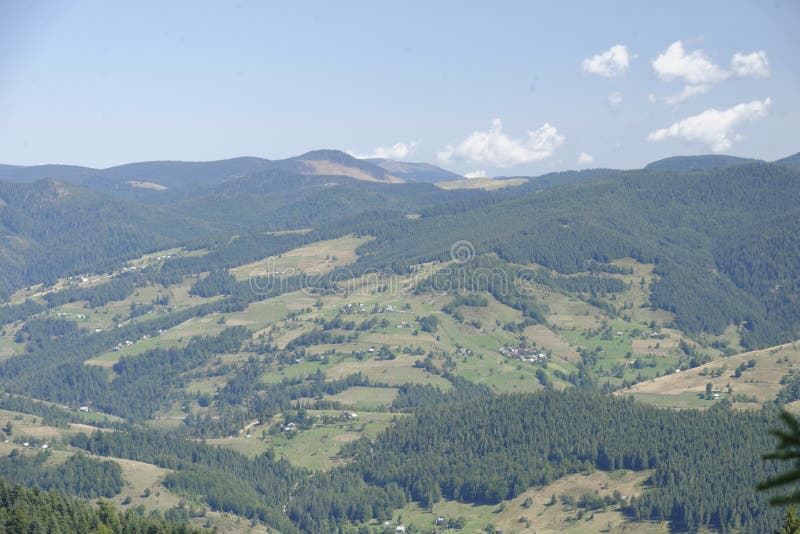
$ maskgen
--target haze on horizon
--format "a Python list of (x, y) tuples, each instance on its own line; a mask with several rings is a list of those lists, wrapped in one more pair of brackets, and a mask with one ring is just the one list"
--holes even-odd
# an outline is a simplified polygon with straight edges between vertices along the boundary
[(463, 174), (512, 175), (591, 167), (631, 168), (671, 155), (718, 153), (773, 160), (797, 151), (796, 134), (800, 125), (800, 38), (794, 26), (800, 18), (800, 4), (791, 1), (640, 4), (632, 2), (590, 3), (407, 3), (399, 7), (357, 1), (342, 6), (319, 2), (292, 4), (242, 2), (230, 7), (207, 2), (143, 3), (59, 2), (24, 3), (7, 1), (0, 7), (0, 163), (23, 164), (62, 163), (102, 167), (142, 160), (208, 160), (247, 155), (278, 159), (320, 148), (337, 148), (355, 155), (430, 162)]

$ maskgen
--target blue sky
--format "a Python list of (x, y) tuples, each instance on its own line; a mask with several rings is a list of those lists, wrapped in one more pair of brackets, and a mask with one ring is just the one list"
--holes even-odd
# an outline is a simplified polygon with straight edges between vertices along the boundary
[(67, 163), (102, 167), (134, 161), (161, 159), (206, 160), (245, 155), (279, 159), (317, 148), (337, 148), (359, 155), (384, 154), (413, 161), (429, 161), (463, 173), (498, 175), (533, 174), (562, 169), (594, 167), (632, 168), (669, 155), (718, 152), (773, 160), (798, 151), (800, 124), (800, 2), (440, 2), (27, 2), (0, 0), (0, 162), (16, 164)]

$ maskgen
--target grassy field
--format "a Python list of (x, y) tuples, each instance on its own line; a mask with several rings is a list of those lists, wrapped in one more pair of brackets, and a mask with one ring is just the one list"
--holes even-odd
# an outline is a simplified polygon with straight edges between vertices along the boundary
[[(337, 456), (343, 444), (359, 439), (364, 435), (373, 437), (388, 426), (397, 417), (403, 417), (408, 415), (379, 412), (357, 411), (355, 419), (341, 418), (343, 412), (332, 410), (308, 410), (309, 415), (317, 419), (312, 429), (283, 432), (269, 432), (270, 427), (282, 421), (280, 415), (263, 425), (257, 425), (235, 437), (206, 440), (211, 444), (227, 447), (250, 456), (262, 454), (268, 450), (273, 450), (277, 457), (282, 457), (297, 466), (317, 471), (327, 471), (343, 463)], [(328, 416), (340, 419), (330, 424), (322, 424), (322, 416)]]
[[(649, 472), (640, 473), (621, 471), (609, 473), (597, 471), (590, 474), (578, 474), (567, 476), (541, 488), (532, 488), (514, 499), (505, 501), (499, 505), (472, 505), (451, 501), (442, 501), (434, 505), (431, 510), (421, 509), (417, 504), (413, 503), (396, 512), (391, 524), (424, 529), (434, 528), (437, 516), (446, 520), (461, 518), (465, 520), (464, 533), (482, 533), (489, 524), (505, 533), (549, 533), (562, 532), (585, 533), (621, 533), (634, 532), (648, 534), (665, 533), (669, 531), (666, 525), (655, 523), (630, 523), (617, 507), (582, 513), (580, 509), (562, 503), (561, 497), (568, 495), (578, 500), (582, 494), (595, 492), (601, 496), (612, 495), (615, 490), (627, 498), (639, 494)], [(556, 496), (557, 504), (551, 504), (552, 495)]]
[(325, 400), (339, 402), (343, 405), (358, 410), (369, 410), (385, 406), (389, 406), (397, 395), (398, 390), (394, 388), (384, 388), (355, 386), (335, 395), (329, 395), (325, 396)]
[(110, 367), (123, 356), (133, 356), (141, 354), (149, 350), (183, 346), (195, 335), (214, 335), (225, 329), (225, 324), (219, 322), (220, 315), (213, 314), (203, 317), (192, 318), (164, 332), (157, 336), (146, 339), (132, 340), (133, 344), (124, 346), (116, 351), (108, 351), (92, 359), (86, 360), (86, 364)]
[(223, 314), (215, 313), (202, 317), (195, 317), (165, 331), (159, 335), (145, 340), (135, 340), (133, 345), (125, 346), (116, 351), (109, 351), (85, 362), (89, 364), (111, 366), (123, 356), (131, 356), (141, 354), (151, 349), (177, 347), (185, 345), (193, 337), (199, 335), (216, 335), (227, 327), (242, 325), (247, 326), (255, 332), (260, 330), (276, 321), (285, 317), (288, 311), (284, 303), (276, 299), (272, 299), (253, 303), (243, 311)]
[(15, 332), (7, 325), (3, 330), (7, 331), (5, 335), (0, 335), (0, 361), (4, 360), (18, 354), (23, 354), (25, 351), (24, 343), (15, 343), (14, 338)]
[(523, 178), (513, 178), (500, 180), (486, 177), (477, 177), (475, 178), (468, 178), (461, 180), (455, 180), (436, 183), (436, 186), (444, 190), (473, 189), (494, 190), (522, 185), (529, 181)]
[[(297, 293), (266, 301), (262, 305), (268, 307), (274, 302), (283, 302), (287, 311), (293, 303), (296, 310), (314, 309), (292, 321), (280, 321), (279, 313), (261, 323), (280, 347), (316, 327), (311, 321), (320, 318), (331, 319), (348, 303), (356, 312), (345, 318), (359, 322), (371, 316), (385, 321), (387, 326), (377, 326), (367, 332), (360, 332), (358, 340), (338, 345), (317, 345), (306, 348), (309, 353), (318, 355), (331, 351), (338, 354), (326, 363), (304, 362), (297, 366), (285, 366), (268, 374), (264, 380), (271, 382), (309, 374), (321, 367), (331, 379), (361, 371), (373, 380), (392, 385), (408, 382), (431, 382), (432, 376), (412, 366), (417, 357), (408, 357), (386, 362), (369, 358), (363, 361), (342, 359), (341, 355), (373, 349), (386, 345), (398, 352), (404, 347), (420, 348), (425, 353), (432, 352), (439, 366), (448, 358), (455, 362), (454, 372), (470, 380), (488, 385), (497, 391), (533, 391), (541, 388), (535, 376), (536, 366), (503, 357), (498, 352), (503, 345), (516, 346), (520, 336), (497, 325), (522, 321), (522, 313), (500, 303), (487, 294), (488, 306), (479, 308), (461, 307), (465, 320), (459, 323), (440, 310), (452, 297), (441, 295), (415, 295), (406, 289), (424, 275), (416, 274), (394, 278), (389, 292), (375, 280), (348, 282), (346, 295), (329, 295), (316, 298)], [(551, 374), (555, 369), (568, 374), (575, 371), (580, 358), (577, 349), (581, 347), (590, 350), (601, 349), (595, 369), (601, 376), (610, 375), (615, 366), (625, 368), (622, 377), (631, 380), (656, 376), (674, 370), (681, 354), (676, 345), (683, 337), (680, 332), (664, 330), (665, 339), (657, 341), (638, 339), (633, 332), (650, 328), (645, 324), (620, 319), (610, 320), (603, 311), (575, 297), (542, 288), (541, 299), (549, 310), (548, 324), (529, 327), (523, 333), (524, 341), (552, 354), (546, 373), (559, 388), (566, 385)], [(649, 281), (653, 279), (652, 266), (624, 260), (618, 263), (634, 269), (631, 275), (615, 275), (631, 286), (615, 297), (617, 305), (645, 307)], [(435, 336), (419, 331), (415, 324), (417, 315), (435, 314), (439, 320), (439, 327)], [(589, 332), (608, 323), (617, 335), (612, 339), (602, 339), (599, 332)], [(647, 364), (643, 369), (626, 369), (637, 357)], [(254, 324), (254, 320), (232, 315), (228, 320), (243, 321), (236, 324)], [(609, 376), (606, 380), (618, 385), (623, 379)], [(378, 316), (371, 312), (376, 306), (383, 311)], [(399, 324), (411, 323), (411, 328), (400, 329)], [(472, 353), (466, 357), (459, 349)]]
[(414, 363), (420, 356), (399, 355), (393, 360), (385, 360), (369, 359), (361, 361), (349, 359), (333, 366), (325, 371), (327, 379), (336, 379), (360, 372), (372, 381), (392, 386), (408, 383), (433, 384), (443, 389), (450, 387), (450, 383), (441, 377), (429, 373), (423, 369), (414, 367)]
[[(657, 379), (640, 383), (618, 393), (622, 395), (630, 395), (639, 400), (664, 406), (679, 407), (707, 407), (716, 401), (699, 399), (704, 394), (708, 383), (712, 384), (712, 391), (719, 393), (719, 398), (728, 398), (735, 401), (738, 394), (747, 397), (755, 402), (736, 402), (735, 406), (743, 408), (752, 408), (773, 400), (781, 387), (780, 380), (791, 371), (800, 368), (800, 341), (762, 350), (743, 353), (726, 358), (719, 359), (699, 367), (664, 376)], [(734, 375), (735, 369), (742, 364), (755, 360), (755, 366), (744, 371), (738, 379)]]
[(341, 238), (317, 242), (285, 253), (278, 256), (274, 256), (233, 268), (229, 271), (238, 280), (247, 280), (252, 274), (271, 274), (285, 276), (302, 273), (311, 274), (323, 274), (329, 272), (338, 266), (346, 265), (356, 260), (356, 248), (362, 244), (367, 242), (372, 238), (364, 237), (345, 236)]
[(3, 440), (9, 439), (9, 443), (20, 441), (34, 441), (42, 443), (50, 442), (60, 438), (69, 433), (69, 428), (64, 429), (43, 425), (41, 421), (41, 417), (5, 410), (0, 410), (0, 428), (5, 428), (10, 422), (12, 432), (10, 436), (8, 433), (3, 432)]
[[(157, 509), (163, 511), (178, 505), (180, 501), (180, 497), (172, 493), (162, 485), (163, 479), (171, 471), (150, 464), (117, 458), (110, 458), (122, 467), (123, 475), (127, 483), (122, 492), (111, 500), (120, 507), (144, 505), (147, 509)], [(126, 505), (121, 504), (129, 497), (130, 503)], [(146, 490), (150, 490), (150, 496), (145, 496)]]

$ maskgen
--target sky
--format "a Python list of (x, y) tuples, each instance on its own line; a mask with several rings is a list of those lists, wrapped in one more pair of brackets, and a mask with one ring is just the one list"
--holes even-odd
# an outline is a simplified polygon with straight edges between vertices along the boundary
[(717, 153), (774, 160), (800, 151), (800, 3), (796, 1), (588, 2), (556, 1), (257, 2), (101, 1), (64, 2), (0, 0), (0, 163), (24, 165), (58, 163), (103, 167), (144, 160), (212, 160), (245, 155), (279, 159), (322, 148), (340, 149), (355, 155), (429, 162), (471, 176), (524, 175), (579, 168), (635, 168), (667, 156)]

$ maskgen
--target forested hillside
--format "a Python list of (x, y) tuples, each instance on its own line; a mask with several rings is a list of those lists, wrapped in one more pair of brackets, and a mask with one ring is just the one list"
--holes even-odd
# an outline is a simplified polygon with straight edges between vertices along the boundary
[(649, 480), (654, 490), (622, 504), (630, 514), (641, 519), (668, 520), (676, 531), (694, 531), (703, 524), (725, 531), (742, 528), (746, 531), (765, 532), (775, 523), (778, 512), (769, 509), (766, 495), (760, 495), (742, 481), (765, 479), (775, 468), (752, 460), (769, 450), (773, 442), (767, 431), (777, 425), (775, 413), (738, 414), (722, 411), (680, 413), (655, 409), (632, 402), (572, 391), (566, 394), (552, 393), (529, 396), (512, 396), (427, 408), (389, 430), (374, 444), (364, 441), (348, 449), (359, 461), (351, 467), (371, 483), (381, 485), (396, 483), (423, 505), (445, 498), (476, 503), (495, 503), (514, 497), (530, 486), (542, 485), (573, 472), (595, 469), (610, 471), (618, 469), (644, 470), (655, 469)]
[(705, 155), (701, 156), (678, 156), (667, 158), (650, 163), (645, 168), (645, 170), (662, 171), (692, 171), (731, 167), (747, 163), (753, 163), (759, 161), (753, 159), (722, 155)]
[[(175, 202), (147, 208), (108, 199), (75, 187), (48, 182), (2, 186), (6, 291), (81, 271), (104, 270), (131, 256), (184, 241), (208, 239), (222, 229), (232, 232), (272, 231), (311, 228), (330, 238), (356, 232), (377, 237), (361, 250), (360, 266), (404, 268), (422, 260), (447, 259), (451, 242), (468, 239), (480, 253), (494, 252), (516, 264), (537, 263), (564, 273), (578, 272), (588, 259), (603, 262), (628, 256), (655, 265), (662, 277), (653, 289), (653, 306), (676, 313), (676, 326), (695, 332), (721, 332), (728, 324), (747, 324), (746, 343), (753, 348), (797, 338), (800, 319), (781, 295), (793, 295), (787, 287), (798, 271), (797, 254), (754, 255), (771, 265), (752, 266), (731, 248), (745, 246), (766, 231), (779, 231), (798, 219), (793, 212), (800, 198), (800, 180), (796, 171), (772, 164), (748, 163), (700, 171), (651, 170), (587, 174), (585, 183), (543, 191), (488, 193), (477, 191), (446, 192), (429, 185), (384, 185), (331, 176), (298, 176), (294, 170), (268, 170), (229, 181), (204, 195), (175, 198)], [(746, 281), (758, 273), (759, 284)], [(409, 213), (423, 216), (409, 220)]]
[(216, 233), (208, 224), (164, 209), (147, 207), (122, 200), (115, 200), (79, 187), (51, 180), (42, 180), (29, 184), (0, 183), (0, 295), (5, 296), (23, 286), (39, 283), (50, 283), (65, 275), (93, 272), (103, 272), (118, 266), (126, 260), (150, 251), (166, 248), (189, 240), (198, 235), (212, 235)]
[(80, 500), (54, 492), (44, 492), (38, 489), (27, 490), (18, 486), (12, 487), (6, 482), (0, 479), (0, 530), (11, 533), (34, 532), (46, 532), (56, 534), (65, 534), (75, 532), (109, 532), (117, 534), (127, 533), (168, 534), (189, 534), (202, 531), (182, 524), (172, 522), (156, 517), (149, 517), (130, 511), (121, 513), (102, 501), (96, 508)]
[[(41, 521), (123, 531), (184, 529), (163, 519), (225, 531), (298, 533), (420, 531), (448, 528), (470, 532), (554, 530), (768, 532), (778, 527), (782, 514), (755, 485), (778, 474), (780, 466), (761, 458), (775, 446), (770, 430), (779, 426), (778, 410), (797, 400), (800, 323), (800, 172), (778, 164), (700, 158), (701, 170), (681, 159), (634, 171), (597, 170), (549, 174), (503, 191), (447, 191), (427, 183), (391, 183), (390, 170), (334, 152), (320, 151), (197, 187), (113, 189), (106, 193), (54, 180), (0, 184), (4, 301), (0, 316), (0, 478), (36, 490), (0, 489), (0, 500), (25, 496), (25, 519), (16, 503), (0, 504), (0, 523), (34, 525)], [(122, 508), (90, 508), (99, 497)], [(340, 173), (346, 165), (377, 180)], [(65, 520), (56, 510), (77, 509)]]
[(478, 253), (495, 252), (509, 261), (519, 264), (534, 262), (566, 274), (581, 271), (588, 260), (603, 262), (628, 256), (654, 265), (661, 278), (653, 287), (653, 306), (676, 313), (676, 326), (695, 332), (721, 332), (728, 324), (747, 323), (746, 343), (753, 348), (797, 338), (800, 317), (776, 301), (772, 288), (796, 277), (800, 269), (797, 254), (761, 255), (759, 260), (770, 264), (760, 268), (760, 288), (743, 282), (741, 272), (753, 268), (741, 255), (735, 263), (728, 249), (743, 232), (755, 236), (762, 227), (782, 232), (800, 198), (800, 176), (795, 172), (770, 164), (748, 164), (728, 168), (686, 173), (631, 171), (604, 180), (507, 199), (453, 214), (437, 214), (437, 208), (424, 212), (421, 221), (399, 220), (363, 228), (378, 239), (362, 247), (364, 265), (410, 265), (419, 261), (448, 258), (449, 244), (466, 237), (476, 246)]

